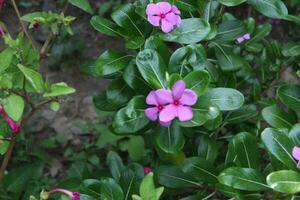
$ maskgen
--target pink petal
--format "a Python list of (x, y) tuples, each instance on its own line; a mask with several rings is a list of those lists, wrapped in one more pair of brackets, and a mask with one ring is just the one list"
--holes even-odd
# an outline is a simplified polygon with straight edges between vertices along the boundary
[(157, 107), (158, 103), (156, 99), (156, 96), (155, 91), (151, 91), (148, 95), (146, 99), (146, 103), (149, 105), (156, 105)]
[(181, 17), (177, 15), (176, 16), (177, 20), (176, 21), (176, 26), (179, 27), (180, 27), (182, 20), (181, 22)]
[(156, 121), (158, 117), (158, 108), (156, 107), (151, 107), (153, 108), (148, 108), (145, 110), (145, 114), (147, 117), (149, 119), (153, 121)]
[(242, 37), (247, 40), (249, 40), (251, 38), (249, 33), (246, 34)]
[(180, 14), (181, 14), (180, 10), (174, 5), (172, 7), (172, 12), (179, 15)]
[(171, 11), (172, 7), (170, 3), (166, 2), (160, 2), (156, 4), (160, 11), (160, 14), (166, 14)]
[(239, 37), (237, 40), (238, 43), (242, 43), (245, 39), (243, 37)]
[(172, 31), (174, 27), (173, 28), (173, 24), (169, 22), (165, 19), (162, 19), (161, 22), (161, 27), (163, 32), (168, 33)]
[(150, 5), (149, 3), (146, 9), (146, 14), (149, 15), (160, 15), (160, 8), (156, 5), (158, 4), (155, 4), (151, 3)]
[(191, 106), (195, 104), (196, 103), (198, 98), (197, 94), (193, 91), (189, 89), (185, 89), (180, 100), (180, 103), (183, 105), (187, 105)]
[(156, 93), (155, 91), (157, 101), (159, 104), (160, 105), (164, 105), (169, 104), (173, 102), (172, 92), (170, 90), (164, 89), (158, 89), (157, 91), (156, 89)]
[(159, 113), (159, 121), (162, 123), (168, 123), (172, 121), (177, 115), (177, 107), (172, 104), (168, 105)]
[(171, 13), (166, 14), (165, 19), (174, 26), (178, 24), (177, 23), (178, 17), (177, 19), (178, 16), (171, 12)]
[(293, 157), (297, 160), (299, 161), (300, 159), (300, 148), (298, 147), (294, 147), (292, 153)]
[(184, 81), (180, 80), (178, 81), (173, 85), (172, 90), (172, 94), (175, 100), (176, 98), (176, 100), (180, 99), (186, 87)]
[(179, 113), (177, 113), (179, 120), (183, 122), (191, 120), (193, 117), (193, 115), (192, 108), (188, 106), (178, 106), (177, 111)]
[(172, 121), (166, 122), (161, 122), (160, 120), (160, 124), (165, 127), (169, 127), (171, 125)]
[(148, 16), (148, 21), (154, 26), (159, 26), (160, 24), (160, 17), (159, 16), (149, 15)]

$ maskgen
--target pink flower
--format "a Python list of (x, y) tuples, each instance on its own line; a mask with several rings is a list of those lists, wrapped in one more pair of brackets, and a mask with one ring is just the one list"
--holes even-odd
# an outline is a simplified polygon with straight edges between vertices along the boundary
[(19, 133), (21, 129), (21, 125), (17, 122), (13, 121), (7, 114), (1, 105), (0, 106), (0, 113), (1, 113), (3, 118), (4, 118), (6, 122), (9, 126), (11, 130), (14, 133), (12, 134), (17, 134)]
[[(4, 36), (5, 34), (5, 33), (2, 27), (1, 26), (0, 24), (0, 37)], [(0, 0), (0, 1), (1, 1), (2, 0)]]
[(144, 167), (144, 174), (147, 175), (153, 170), (149, 167)]
[(157, 27), (160, 26), (163, 32), (167, 33), (171, 32), (174, 28), (174, 26), (179, 27), (181, 23), (180, 10), (174, 5), (169, 4), (171, 3), (165, 2), (160, 2), (155, 4), (153, 3), (149, 4), (146, 9), (146, 13), (148, 17), (148, 20), (152, 25)]
[(57, 188), (59, 189), (54, 189), (48, 192), (49, 196), (50, 195), (54, 193), (62, 193), (70, 197), (71, 199), (72, 200), (80, 200), (80, 193), (76, 192), (73, 192), (65, 189), (61, 189)]
[(293, 157), (298, 161), (297, 167), (300, 168), (300, 148), (298, 147), (294, 147), (292, 153)]
[(246, 34), (238, 38), (237, 41), (239, 44), (245, 41), (250, 39), (251, 38), (249, 33), (246, 33)]
[(5, 0), (0, 0), (0, 11), (2, 9), (4, 4)]
[(155, 121), (159, 118), (160, 124), (167, 126), (177, 117), (183, 122), (191, 120), (193, 118), (193, 114), (191, 106), (197, 102), (198, 97), (195, 92), (191, 90), (186, 88), (184, 81), (180, 80), (173, 85), (172, 90), (163, 89), (159, 89), (155, 91), (151, 91), (147, 97), (146, 102), (149, 105), (155, 105), (155, 107), (149, 108), (145, 110), (145, 114), (150, 120)]

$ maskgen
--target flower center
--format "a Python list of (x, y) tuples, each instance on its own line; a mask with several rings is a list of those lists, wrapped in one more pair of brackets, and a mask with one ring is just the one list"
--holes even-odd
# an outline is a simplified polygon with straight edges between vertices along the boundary
[(162, 105), (158, 105), (158, 109), (159, 111), (163, 110), (164, 106)]
[(179, 100), (174, 100), (173, 104), (176, 106), (180, 105), (180, 104)]
[(163, 19), (167, 16), (164, 14), (160, 14), (160, 18)]

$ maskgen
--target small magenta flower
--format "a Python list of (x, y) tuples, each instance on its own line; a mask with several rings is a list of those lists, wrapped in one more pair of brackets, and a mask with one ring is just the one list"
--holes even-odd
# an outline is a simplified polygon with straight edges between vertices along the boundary
[(13, 121), (7, 114), (1, 105), (0, 106), (0, 113), (1, 113), (3, 118), (4, 118), (6, 122), (9, 126), (11, 130), (13, 133), (14, 134), (18, 134), (20, 132), (21, 128), (21, 127), (20, 123)]
[(57, 188), (59, 189), (54, 189), (47, 192), (49, 196), (54, 193), (62, 193), (70, 197), (71, 199), (72, 200), (80, 200), (80, 193), (76, 192), (73, 192), (65, 189), (61, 189)]
[(147, 175), (153, 170), (149, 167), (144, 167), (144, 174)]
[(185, 122), (190, 120), (193, 118), (193, 114), (191, 106), (192, 106), (196, 103), (198, 98), (197, 94), (193, 91), (189, 89), (186, 89), (186, 85), (185, 85), (184, 81), (180, 80), (173, 85), (172, 90), (160, 89), (156, 91), (157, 96), (160, 101), (165, 100), (163, 101), (169, 104), (159, 113), (159, 118), (160, 122), (165, 123), (170, 123), (174, 118), (178, 117), (180, 121)]
[(237, 41), (239, 44), (245, 41), (250, 39), (251, 38), (249, 33), (246, 33), (246, 34), (238, 38)]
[(165, 106), (167, 103), (162, 99), (157, 97), (156, 92), (157, 91), (151, 91), (148, 95), (146, 99), (146, 103), (149, 105), (153, 106), (155, 107), (147, 108), (145, 111), (145, 115), (152, 121), (156, 121), (158, 119), (158, 115), (160, 111), (162, 111)]
[(157, 27), (161, 26), (161, 28), (163, 32), (167, 33), (171, 32), (174, 28), (175, 27), (179, 27), (181, 23), (180, 10), (174, 5), (169, 4), (171, 3), (165, 2), (160, 2), (155, 4), (153, 3), (149, 4), (146, 9), (146, 12), (148, 20), (152, 25)]
[(3, 8), (5, 0), (0, 0), (0, 10)]
[(292, 154), (294, 158), (294, 159), (298, 161), (297, 167), (300, 169), (300, 147), (294, 147), (292, 153)]

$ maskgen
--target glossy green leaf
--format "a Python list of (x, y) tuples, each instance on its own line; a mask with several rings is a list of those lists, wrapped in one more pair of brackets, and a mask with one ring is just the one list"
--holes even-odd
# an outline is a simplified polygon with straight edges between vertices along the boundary
[(140, 195), (142, 199), (149, 200), (159, 200), (164, 190), (164, 188), (162, 187), (156, 188), (154, 184), (153, 172), (152, 174), (152, 172), (148, 174), (143, 180), (140, 187)]
[(107, 35), (110, 36), (118, 37), (124, 35), (121, 32), (120, 27), (118, 25), (111, 21), (102, 17), (98, 16), (93, 16), (90, 21), (91, 25), (98, 31)]
[(197, 155), (200, 157), (204, 158), (204, 159), (209, 161), (212, 163), (216, 160), (218, 153), (218, 147), (216, 141), (208, 136), (204, 135), (201, 135), (197, 140)]
[(142, 76), (152, 87), (157, 88), (166, 88), (167, 86), (166, 77), (165, 79), (166, 73), (166, 68), (165, 64), (160, 56), (156, 51), (150, 49), (146, 49), (142, 51), (137, 55), (136, 61), (138, 68)]
[(294, 43), (287, 43), (289, 44), (285, 44), (282, 49), (282, 54), (286, 57), (299, 56), (300, 54), (300, 44)]
[(116, 113), (114, 117), (112, 127), (113, 125), (114, 131), (118, 134), (122, 134), (135, 133), (145, 127), (149, 122), (148, 118), (145, 116), (144, 111), (147, 107), (145, 103), (145, 97), (141, 96), (136, 96), (128, 103), (126, 107), (123, 108)]
[(110, 102), (107, 98), (106, 91), (103, 91), (103, 92), (96, 94), (93, 98), (93, 102), (96, 108), (103, 111), (115, 111), (123, 106), (121, 105), (116, 105), (111, 103), (113, 102)]
[(300, 85), (283, 85), (279, 87), (277, 91), (277, 94), (281, 101), (289, 108), (297, 112), (300, 112)]
[(263, 175), (258, 171), (254, 169), (248, 168), (231, 167), (226, 169), (218, 176), (219, 183), (232, 187), (236, 189), (248, 191), (263, 191), (268, 189), (269, 188), (266, 184)]
[(11, 119), (15, 121), (19, 121), (21, 118), (22, 117), (25, 106), (25, 103), (23, 97), (19, 96), (15, 94), (11, 94), (11, 95), (7, 97), (2, 100), (3, 107), (5, 111)]
[(119, 181), (121, 174), (121, 173), (124, 168), (124, 166), (122, 160), (116, 152), (110, 151), (107, 155), (106, 161), (108, 166), (109, 166), (110, 172), (113, 178), (117, 181)]
[(210, 32), (210, 24), (204, 20), (200, 18), (191, 18), (187, 19), (183, 19), (181, 24), (179, 28), (177, 28), (170, 33), (166, 34), (163, 35), (162, 38), (167, 41), (176, 42), (184, 44), (190, 44), (199, 42), (203, 40), (207, 37)]
[(37, 72), (20, 64), (18, 64), (18, 67), (20, 70), (24, 75), (26, 79), (35, 90), (40, 93), (41, 92), (43, 92), (44, 88), (44, 82), (40, 74)]
[(8, 48), (4, 50), (0, 53), (0, 73), (4, 72), (10, 65), (14, 54), (14, 51), (12, 49)]
[(71, 94), (77, 91), (73, 88), (67, 85), (66, 83), (62, 82), (61, 83), (57, 83), (52, 85), (51, 84), (50, 91), (45, 92), (43, 96), (46, 97), (52, 97), (66, 95)]
[(219, 0), (217, 1), (224, 5), (229, 6), (236, 6), (243, 3), (247, 1), (248, 0)]
[(270, 187), (274, 190), (282, 193), (293, 194), (300, 192), (300, 174), (297, 172), (290, 170), (282, 170), (280, 171), (276, 171), (272, 173), (267, 176), (267, 182)]
[(298, 123), (294, 125), (291, 129), (289, 133), (289, 138), (293, 141), (296, 146), (300, 146), (300, 123)]
[(145, 42), (144, 49), (152, 49), (156, 51), (164, 60), (165, 63), (168, 63), (170, 58), (171, 54), (169, 50), (167, 45), (158, 37), (154, 36), (150, 36)]
[(93, 14), (93, 10), (88, 0), (68, 0), (69, 3), (81, 9), (86, 12), (91, 13), (89, 14)]
[(270, 34), (270, 33), (272, 29), (272, 25), (268, 23), (264, 23), (266, 24), (259, 25), (255, 30), (253, 34), (251, 34), (251, 36), (250, 40), (249, 40), (245, 42), (245, 46), (247, 46), (251, 44), (255, 43), (261, 40)]
[[(233, 41), (239, 37), (245, 34), (246, 32), (245, 26), (243, 22), (238, 20), (228, 20), (230, 21), (225, 21), (220, 24), (219, 23), (217, 34), (215, 39), (217, 40), (228, 41)], [(225, 1), (227, 0), (223, 0)]]
[(128, 102), (134, 95), (135, 94), (133, 90), (125, 83), (123, 79), (114, 79), (106, 90), (106, 95), (108, 102), (109, 102), (115, 105), (122, 105), (122, 106)]
[(271, 18), (282, 19), (283, 19), (288, 15), (288, 11), (284, 3), (280, 0), (247, 0), (247, 3), (254, 7), (255, 9), (264, 15)]
[(198, 96), (200, 96), (204, 94), (207, 90), (210, 82), (210, 76), (208, 72), (203, 70), (199, 71), (194, 71), (185, 76), (183, 80), (185, 82), (186, 86), (186, 88), (188, 88), (192, 90), (197, 93)]
[(290, 113), (287, 113), (275, 105), (264, 108), (262, 111), (262, 115), (265, 121), (272, 126), (276, 128), (291, 128), (296, 121), (296, 116)]
[(256, 106), (252, 104), (250, 105), (245, 105), (243, 106), (239, 109), (229, 113), (226, 119), (226, 122), (234, 124), (243, 122), (250, 119), (255, 117), (256, 115), (257, 117), (257, 113)]
[(291, 154), (293, 149), (294, 145), (291, 139), (284, 133), (276, 129), (268, 128), (262, 132), (261, 137), (262, 141), (266, 148), (268, 152), (274, 156), (277, 159), (283, 163), (283, 164), (291, 169), (296, 169), (296, 163)]

